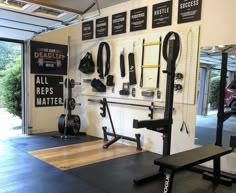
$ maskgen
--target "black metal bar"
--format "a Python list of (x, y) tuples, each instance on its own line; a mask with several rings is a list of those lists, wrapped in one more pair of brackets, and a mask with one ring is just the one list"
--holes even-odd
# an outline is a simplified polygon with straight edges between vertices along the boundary
[(32, 17), (43, 19), (49, 20), (57, 22), (63, 22), (60, 20), (54, 19), (42, 16), (34, 15), (28, 13), (15, 11), (13, 10), (2, 8), (0, 8), (0, 10), (1, 10), (5, 11), (19, 14), (24, 15), (26, 15)]
[[(141, 145), (140, 136), (142, 135), (138, 134), (135, 134), (135, 138), (130, 137), (122, 135), (117, 134), (115, 135), (117, 136), (102, 147), (107, 148), (114, 143), (120, 139), (124, 139), (129, 141), (136, 142), (137, 144), (137, 148), (135, 149), (139, 150), (142, 150)], [(114, 138), (114, 134), (110, 132), (107, 132), (107, 129), (103, 127), (104, 136), (104, 140), (104, 141), (108, 141), (106, 140), (105, 139), (107, 139), (107, 136), (113, 136)]]
[(9, 22), (14, 22), (22, 24), (29, 25), (37, 27), (46, 28), (48, 29), (48, 26), (39, 25), (26, 22), (25, 22), (14, 20), (4, 18), (0, 18), (0, 20), (11, 21)]
[(94, 5), (96, 5), (95, 1), (94, 3), (93, 3), (87, 8), (83, 11), (83, 15), (84, 14), (90, 10)]
[(162, 38), (160, 35), (160, 41), (159, 39), (160, 43), (159, 50), (159, 54), (158, 58), (159, 56), (158, 61), (157, 76), (156, 88), (159, 88), (160, 80), (160, 72), (161, 58), (162, 43)]
[(0, 37), (0, 41), (7, 41), (8, 42), (19, 43), (23, 44), (25, 42), (22, 40), (18, 40), (14, 39), (4, 38)]
[[(224, 104), (225, 92), (227, 73), (227, 67), (228, 53), (224, 53), (223, 51), (222, 55), (221, 72), (220, 84), (219, 99), (218, 113), (217, 116), (217, 125), (216, 136), (216, 140), (215, 144), (221, 146), (222, 146), (222, 136), (223, 132), (224, 114)], [(221, 161), (220, 157), (216, 159), (214, 159), (213, 164), (214, 164), (213, 167), (214, 168), (213, 173), (215, 177), (220, 177), (221, 169)]]
[(223, 131), (224, 113), (224, 107), (225, 89), (226, 85), (227, 71), (227, 67), (228, 53), (222, 53), (222, 57), (221, 72), (220, 84), (219, 97), (219, 102), (217, 118), (217, 127), (216, 136), (216, 140), (215, 144), (221, 146), (222, 146), (222, 135)]
[(113, 121), (111, 115), (108, 104), (106, 100), (106, 98), (104, 98), (103, 101), (105, 103), (109, 118), (113, 133), (115, 138), (117, 137), (114, 127)]
[(121, 137), (117, 137), (119, 136), (115, 137), (111, 140), (109, 141), (105, 144), (103, 146), (104, 149), (107, 149), (108, 147), (116, 142), (121, 139)]
[(177, 41), (175, 40), (169, 40), (169, 50), (167, 64), (167, 75), (166, 86), (167, 84), (166, 91), (166, 102), (165, 107), (164, 118), (165, 120), (169, 120), (168, 122), (167, 131), (166, 135), (163, 140), (163, 156), (168, 155), (170, 155), (171, 143), (171, 134), (173, 118), (172, 119), (173, 113), (173, 108), (174, 88), (175, 75), (176, 63), (176, 59), (174, 56), (178, 54), (174, 53), (178, 51), (177, 46), (178, 48)]
[(140, 139), (141, 135), (139, 134), (135, 134), (137, 146), (137, 150), (142, 150), (141, 145), (141, 140)]
[[(151, 120), (147, 120), (139, 121), (135, 119), (133, 121), (133, 128), (137, 128), (135, 129), (141, 128), (145, 128), (143, 127), (156, 129), (161, 128), (167, 128), (165, 127), (169, 126), (169, 124), (170, 120), (166, 119)], [(172, 125), (172, 122), (171, 123)]]
[(20, 31), (24, 31), (32, 33), (38, 33), (38, 32), (30, 30), (18, 28), (6, 26), (0, 25), (0, 27), (5, 28), (16, 30)]
[(165, 176), (165, 181), (163, 193), (171, 193), (172, 191), (173, 182), (174, 178), (174, 171), (166, 169)]
[[(113, 104), (126, 105), (131, 106), (144, 107), (148, 108), (151, 107), (147, 105), (143, 105), (137, 104), (127, 103), (117, 102), (107, 101), (107, 103)], [(159, 109), (163, 108), (163, 109), (166, 107), (153, 105), (154, 110), (155, 109)], [(101, 102), (102, 100), (87, 99), (89, 100), (87, 101), (94, 102)]]
[(108, 141), (107, 134), (107, 127), (105, 126), (102, 127), (104, 136), (104, 141)]
[[(128, 140), (133, 142), (137, 142), (135, 138), (133, 138), (121, 135), (117, 134), (116, 135), (118, 138), (119, 136), (121, 140), (122, 139)], [(110, 132), (106, 132), (106, 135), (110, 136), (114, 136), (114, 134)]]
[(144, 58), (144, 53), (145, 47), (144, 49), (145, 45), (144, 46), (145, 42), (145, 39), (143, 39), (142, 53), (142, 57), (141, 66), (141, 70), (140, 83), (140, 87), (143, 87), (143, 72)]

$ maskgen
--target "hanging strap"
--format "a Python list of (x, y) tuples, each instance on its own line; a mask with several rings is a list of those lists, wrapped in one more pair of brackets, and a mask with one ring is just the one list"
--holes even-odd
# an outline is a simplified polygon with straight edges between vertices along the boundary
[(174, 36), (174, 37), (176, 41), (176, 49), (174, 49), (173, 59), (176, 60), (178, 57), (180, 49), (180, 37), (178, 33), (171, 31), (169, 32), (168, 32), (164, 39), (163, 44), (163, 56), (166, 61), (168, 60), (168, 43), (172, 36)]
[[(99, 77), (102, 79), (109, 74), (110, 68), (110, 49), (109, 44), (105, 42), (101, 42), (98, 49), (97, 62), (97, 72), (99, 73)], [(106, 49), (106, 57), (105, 70), (105, 74), (103, 74), (103, 49), (104, 45)]]

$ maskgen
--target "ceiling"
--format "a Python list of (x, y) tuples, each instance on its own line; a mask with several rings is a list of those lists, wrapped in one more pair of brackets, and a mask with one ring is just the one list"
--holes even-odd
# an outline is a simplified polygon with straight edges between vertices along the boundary
[(26, 40), (31, 38), (35, 35), (63, 27), (73, 24), (82, 22), (82, 20), (85, 21), (99, 15), (101, 9), (121, 3), (125, 2), (130, 0), (46, 0), (48, 1), (42, 0), (0, 0), (0, 38), (5, 39)]
[(202, 64), (206, 64), (210, 65), (211, 68), (217, 69), (221, 69), (222, 55), (222, 51), (227, 52), (228, 54), (228, 62), (227, 66), (228, 70), (232, 71), (236, 71), (236, 45), (228, 45), (224, 46), (220, 46), (208, 47), (201, 48), (200, 57), (200, 63)]

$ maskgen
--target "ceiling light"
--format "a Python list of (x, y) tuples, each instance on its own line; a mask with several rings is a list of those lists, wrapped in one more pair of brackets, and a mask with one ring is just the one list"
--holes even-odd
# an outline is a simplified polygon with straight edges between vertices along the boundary
[(28, 3), (16, 0), (1, 0), (0, 3), (0, 7), (4, 7), (14, 9), (20, 10), (24, 10), (30, 6), (30, 4), (28, 4)]

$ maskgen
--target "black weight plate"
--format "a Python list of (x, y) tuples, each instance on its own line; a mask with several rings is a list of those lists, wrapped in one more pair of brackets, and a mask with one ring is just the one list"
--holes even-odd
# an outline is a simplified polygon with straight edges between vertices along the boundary
[(63, 134), (64, 133), (65, 123), (65, 114), (61, 114), (58, 121), (58, 128), (59, 132)]

